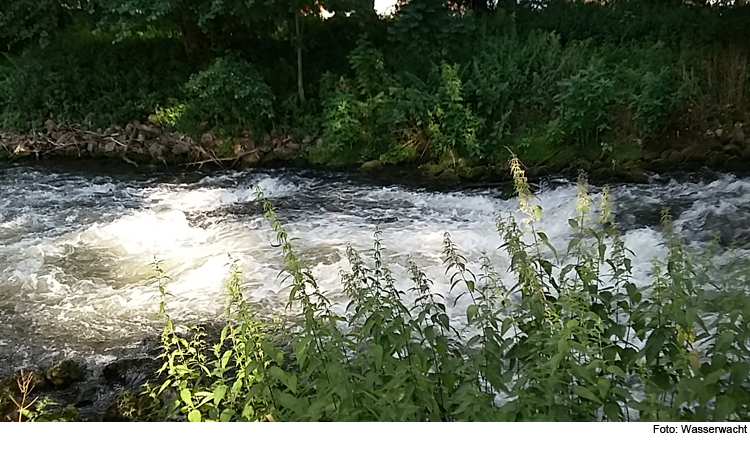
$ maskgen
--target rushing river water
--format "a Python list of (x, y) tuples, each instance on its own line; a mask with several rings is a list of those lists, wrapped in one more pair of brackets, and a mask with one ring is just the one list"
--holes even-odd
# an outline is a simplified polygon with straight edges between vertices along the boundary
[[(106, 176), (19, 166), (0, 166), (0, 359), (3, 371), (77, 355), (97, 363), (125, 353), (159, 328), (154, 316), (160, 302), (151, 264), (157, 258), (169, 277), (169, 311), (176, 320), (209, 321), (221, 314), (224, 305), (222, 291), (231, 261), (236, 261), (244, 276), (246, 295), (267, 311), (282, 311), (288, 297), (278, 275), (281, 268), (280, 249), (273, 247), (274, 234), (265, 222), (254, 192), (257, 184), (272, 201), (302, 256), (310, 263), (322, 289), (341, 305), (340, 271), (348, 268), (345, 254), (347, 243), (364, 252), (371, 247), (376, 226), (381, 227), (385, 254), (397, 279), (403, 280), (407, 258), (411, 256), (435, 283), (434, 290), (447, 294), (450, 286), (441, 261), (443, 234), (446, 230), (470, 261), (476, 261), (482, 251), (488, 252), (501, 270), (507, 266), (495, 224), (497, 216), (514, 214), (518, 201), (503, 196), (500, 189), (466, 189), (449, 192), (369, 184), (345, 175), (292, 171), (227, 172), (190, 180), (169, 175), (137, 176)], [(750, 242), (750, 180), (726, 175), (710, 181), (678, 181), (656, 178), (647, 185), (613, 185), (612, 190), (617, 221), (625, 232), (625, 243), (636, 253), (633, 262), (635, 282), (647, 282), (654, 257), (665, 255), (658, 220), (662, 206), (671, 206), (678, 229), (689, 242), (706, 242), (716, 230), (724, 241)], [(544, 212), (540, 227), (557, 247), (564, 248), (571, 233), (567, 220), (575, 215), (576, 185), (564, 180), (551, 180), (538, 187), (536, 197)], [(464, 314), (460, 307), (451, 311), (457, 319)], [(594, 198), (601, 190), (592, 186)]]

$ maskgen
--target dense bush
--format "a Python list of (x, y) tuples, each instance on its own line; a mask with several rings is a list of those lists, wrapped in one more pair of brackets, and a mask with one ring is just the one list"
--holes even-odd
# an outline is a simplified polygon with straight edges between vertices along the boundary
[(550, 130), (555, 139), (563, 141), (569, 139), (580, 144), (588, 144), (593, 138), (596, 142), (600, 136), (610, 129), (609, 120), (609, 109), (615, 98), (615, 85), (614, 81), (604, 68), (600, 60), (593, 59), (586, 68), (581, 69), (573, 75), (559, 83), (559, 92), (554, 98), (557, 116)]
[(145, 117), (155, 111), (156, 106), (179, 93), (180, 86), (187, 80), (191, 68), (179, 58), (180, 47), (170, 40), (127, 40), (110, 45), (106, 37), (94, 37), (88, 34), (75, 32), (43, 48), (33, 48), (18, 57), (10, 59), (10, 65), (3, 67), (0, 73), (0, 127), (23, 130), (42, 127), (45, 120), (52, 118), (59, 123), (77, 123), (97, 128)]
[(185, 116), (180, 120), (199, 123), (222, 134), (237, 135), (245, 130), (257, 133), (264, 131), (270, 127), (270, 122), (274, 115), (274, 95), (253, 66), (247, 62), (234, 56), (228, 56), (214, 60), (208, 68), (191, 76), (185, 87)]
[[(432, 292), (432, 283), (413, 261), (408, 264), (412, 287), (403, 293), (384, 259), (378, 231), (369, 259), (348, 248), (349, 270), (341, 274), (343, 290), (349, 300), (345, 314), (340, 315), (321, 291), (267, 201), (264, 208), (283, 251), (290, 306), (299, 316), (288, 325), (259, 319), (240, 289), (240, 274), (233, 269), (228, 285), (228, 324), (212, 347), (199, 329), (186, 337), (176, 332), (169, 315), (168, 292), (160, 272), (161, 311), (165, 318), (162, 381), (141, 393), (122, 396), (130, 419), (210, 421), (343, 421), (366, 420), (413, 421), (609, 421), (748, 420), (750, 400), (748, 280), (748, 262), (728, 252), (717, 259), (711, 248), (696, 252), (684, 246), (666, 210), (661, 214), (667, 257), (654, 262), (650, 285), (635, 285), (632, 279), (629, 252), (612, 219), (609, 191), (605, 188), (595, 209), (583, 178), (578, 181), (577, 217), (569, 221), (576, 233), (564, 249), (555, 249), (537, 224), (542, 212), (534, 202), (518, 160), (511, 161), (522, 223), (512, 217), (498, 218), (497, 229), (503, 239), (504, 266), (513, 276), (506, 286), (495, 267), (496, 255), (483, 255), (479, 261), (467, 261), (447, 233), (444, 239), (443, 258), (452, 289), (450, 299)], [(465, 307), (465, 318), (451, 317), (447, 309), (449, 305)]]
[(649, 43), (664, 42), (675, 48), (704, 45), (717, 42), (740, 42), (746, 39), (748, 31), (746, 25), (750, 19), (750, 7), (746, 5), (700, 5), (690, 2), (681, 2), (637, 0), (617, 0), (605, 2), (595, 2), (556, 0), (545, 0), (542, 8), (535, 7), (533, 1), (521, 2), (522, 6), (517, 13), (520, 29), (542, 29), (559, 33), (565, 41), (576, 41), (592, 39), (600, 43), (608, 43), (616, 45), (645, 42)]

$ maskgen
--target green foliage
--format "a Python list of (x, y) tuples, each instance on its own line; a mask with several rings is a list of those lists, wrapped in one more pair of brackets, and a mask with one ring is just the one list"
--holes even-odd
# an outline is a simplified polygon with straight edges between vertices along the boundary
[(397, 50), (395, 57), (401, 67), (423, 76), (425, 70), (430, 68), (430, 64), (446, 59), (462, 62), (465, 55), (465, 43), (470, 42), (476, 30), (476, 24), (473, 16), (459, 17), (451, 13), (446, 2), (442, 0), (413, 0), (401, 5), (398, 16), (388, 25), (388, 40)]
[(443, 63), (440, 68), (440, 82), (437, 94), (439, 104), (432, 113), (436, 123), (439, 127), (436, 138), (436, 142), (438, 149), (441, 154), (456, 148), (460, 154), (473, 158), (480, 158), (485, 156), (478, 144), (476, 135), (481, 126), (482, 122), (464, 102), (462, 81), (459, 75), (459, 66)]
[(359, 152), (364, 148), (363, 144), (365, 139), (360, 118), (366, 114), (367, 105), (357, 100), (346, 85), (346, 81), (342, 78), (339, 82), (339, 86), (334, 88), (327, 97), (324, 105), (323, 128), (323, 137), (327, 143), (327, 148), (318, 153), (313, 155), (313, 162), (322, 163), (329, 163), (335, 165), (357, 163), (361, 158)]
[(5, 0), (0, 8), (0, 50), (4, 51), (37, 42), (43, 46), (48, 45), (51, 39), (64, 22), (64, 8), (70, 8), (65, 0)]
[[(560, 149), (599, 148), (602, 142), (626, 143), (663, 139), (687, 128), (698, 131), (711, 117), (742, 117), (750, 103), (750, 74), (747, 48), (749, 7), (637, 2), (582, 3), (565, 1), (521, 2), (510, 14), (505, 7), (490, 11), (473, 8), (481, 3), (414, 0), (401, 4), (394, 19), (377, 19), (368, 0), (328, 0), (319, 4), (336, 14), (325, 21), (313, 1), (237, 0), (93, 0), (86, 2), (12, 0), (0, 14), (0, 45), (11, 43), (16, 54), (0, 66), (0, 127), (27, 130), (40, 127), (50, 116), (63, 123), (79, 122), (96, 128), (155, 114), (158, 121), (194, 135), (210, 129), (225, 136), (282, 132), (298, 137), (323, 136), (323, 145), (308, 152), (312, 163), (353, 165), (376, 159), (384, 163), (449, 162), (458, 158), (499, 162), (508, 146), (519, 152), (532, 135), (541, 162)], [(297, 84), (299, 67), (306, 100), (300, 104)], [(459, 15), (453, 7), (472, 7)], [(298, 67), (296, 50), (300, 49), (302, 64)], [(44, 50), (38, 44), (53, 38)]]
[(698, 46), (717, 41), (730, 42), (747, 37), (747, 21), (750, 16), (750, 7), (746, 4), (717, 2), (713, 4), (699, 4), (684, 2), (618, 1), (601, 3), (558, 0), (547, 0), (544, 8), (533, 8), (534, 2), (525, 2), (518, 12), (518, 21), (522, 28), (534, 28), (557, 32), (567, 41), (592, 39), (598, 42), (618, 45), (639, 42), (655, 43), (661, 41), (677, 48), (681, 46)]
[(120, 399), (119, 409), (127, 418), (145, 420), (172, 420), (180, 416), (191, 422), (261, 421), (271, 418), (273, 399), (272, 386), (281, 381), (287, 381), (288, 377), (280, 368), (283, 354), (272, 346), (267, 334), (269, 327), (252, 314), (240, 289), (240, 274), (234, 265), (227, 283), (227, 315), (230, 321), (223, 329), (217, 342), (211, 346), (207, 345), (205, 332), (199, 328), (192, 328), (186, 335), (178, 332), (168, 313), (168, 298), (170, 294), (166, 290), (166, 276), (156, 263), (155, 268), (159, 281), (161, 300), (160, 312), (166, 323), (161, 337), (164, 363), (159, 372), (164, 380), (160, 385), (148, 385), (139, 398), (126, 395)]
[[(285, 279), (289, 290), (289, 310), (297, 313), (297, 320), (284, 327), (273, 326), (256, 318), (241, 291), (239, 273), (233, 268), (228, 284), (230, 321), (211, 352), (199, 330), (190, 337), (179, 337), (168, 315), (164, 335), (163, 384), (148, 387), (143, 397), (157, 405), (151, 417), (194, 421), (241, 420), (328, 421), (632, 421), (748, 420), (750, 393), (747, 314), (748, 264), (737, 255), (688, 250), (676, 233), (666, 209), (662, 219), (667, 257), (654, 262), (653, 282), (639, 287), (632, 282), (630, 254), (612, 218), (609, 190), (605, 187), (595, 216), (585, 177), (579, 178), (576, 217), (569, 222), (575, 233), (564, 250), (555, 248), (537, 227), (543, 211), (536, 205), (518, 159), (510, 161), (519, 200), (520, 225), (513, 217), (499, 218), (497, 225), (509, 266), (511, 284), (504, 284), (488, 253), (475, 262), (468, 261), (447, 233), (444, 238), (443, 259), (451, 289), (451, 299), (432, 293), (432, 283), (412, 260), (407, 265), (412, 288), (402, 292), (387, 263), (378, 230), (368, 259), (348, 247), (349, 270), (341, 274), (343, 292), (350, 301), (341, 315), (318, 287), (307, 263), (295, 252), (291, 240), (268, 202), (264, 201), (265, 216), (276, 234), (276, 245), (282, 249)], [(465, 304), (465, 320), (449, 314), (448, 305)], [(167, 296), (163, 280), (160, 284), (164, 308)], [(168, 388), (173, 391), (169, 401), (160, 400)]]
[(556, 105), (556, 118), (550, 128), (550, 132), (554, 139), (560, 141), (571, 140), (580, 144), (588, 144), (592, 139), (598, 140), (599, 136), (610, 129), (609, 119), (609, 109), (616, 97), (614, 81), (611, 76), (604, 68), (601, 60), (592, 60), (586, 68), (581, 69), (575, 74), (559, 83), (560, 91), (554, 98)]
[(46, 119), (52, 117), (59, 123), (79, 123), (95, 128), (144, 118), (154, 111), (157, 105), (178, 93), (179, 86), (187, 79), (189, 68), (178, 56), (181, 49), (171, 40), (128, 40), (111, 46), (106, 40), (73, 31), (67, 38), (56, 41), (43, 49), (33, 49), (16, 58), (11, 59), (11, 65), (0, 72), (0, 127), (24, 130), (41, 127)]
[(169, 26), (168, 21), (172, 16), (177, 14), (183, 2), (178, 0), (92, 0), (87, 4), (89, 12), (95, 19), (100, 30), (114, 32), (117, 39), (129, 38), (138, 32), (151, 31)]
[(201, 128), (215, 129), (219, 134), (236, 135), (246, 131), (256, 134), (267, 129), (274, 114), (273, 108), (275, 97), (273, 93), (257, 71), (250, 63), (234, 56), (226, 56), (214, 60), (208, 68), (191, 76), (185, 87), (186, 110), (179, 120), (201, 124)]

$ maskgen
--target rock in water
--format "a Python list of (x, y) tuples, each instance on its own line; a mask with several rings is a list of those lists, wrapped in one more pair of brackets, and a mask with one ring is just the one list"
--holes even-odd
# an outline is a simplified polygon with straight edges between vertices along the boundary
[(82, 363), (72, 360), (64, 360), (44, 372), (45, 379), (58, 388), (63, 388), (69, 386), (75, 382), (82, 380), (84, 377), (85, 367)]
[(381, 161), (379, 160), (374, 160), (363, 163), (360, 169), (361, 170), (365, 172), (377, 171), (378, 170), (382, 169), (383, 165)]

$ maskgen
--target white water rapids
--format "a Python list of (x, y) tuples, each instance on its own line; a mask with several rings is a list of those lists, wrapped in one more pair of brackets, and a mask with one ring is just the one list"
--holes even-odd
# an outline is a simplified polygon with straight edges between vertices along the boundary
[[(6, 370), (71, 356), (106, 358), (122, 353), (159, 329), (153, 316), (158, 307), (158, 290), (151, 264), (157, 258), (170, 278), (168, 310), (176, 320), (209, 321), (221, 314), (224, 305), (223, 288), (231, 261), (236, 260), (243, 274), (246, 295), (263, 309), (282, 311), (288, 295), (278, 276), (282, 263), (280, 249), (271, 246), (275, 235), (265, 221), (255, 195), (256, 183), (273, 202), (300, 255), (310, 262), (322, 290), (341, 305), (340, 271), (348, 269), (345, 253), (347, 243), (364, 254), (372, 246), (374, 230), (379, 225), (389, 264), (404, 291), (410, 287), (404, 268), (410, 255), (435, 283), (434, 290), (447, 295), (450, 285), (441, 260), (443, 233), (447, 231), (469, 261), (477, 261), (481, 251), (489, 253), (501, 273), (508, 267), (495, 224), (498, 216), (515, 213), (518, 201), (501, 197), (499, 189), (467, 189), (450, 192), (368, 184), (344, 175), (283, 171), (228, 172), (188, 182), (169, 175), (139, 176), (102, 176), (19, 166), (0, 166), (0, 364)], [(677, 228), (688, 241), (706, 241), (717, 230), (724, 241), (748, 242), (750, 219), (750, 180), (727, 175), (712, 181), (653, 180), (649, 185), (612, 185), (617, 221), (625, 231), (625, 242), (633, 252), (634, 281), (646, 284), (654, 257), (665, 255), (658, 219), (662, 206), (671, 206)], [(567, 220), (575, 216), (575, 184), (562, 180), (539, 185), (535, 197), (544, 210), (540, 227), (556, 247), (564, 249), (572, 233)], [(465, 311), (460, 303), (450, 314), (461, 319)], [(591, 187), (595, 202), (601, 189)]]

